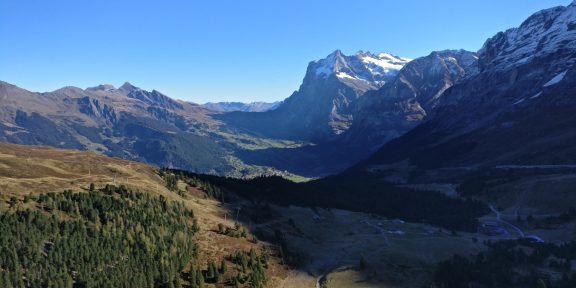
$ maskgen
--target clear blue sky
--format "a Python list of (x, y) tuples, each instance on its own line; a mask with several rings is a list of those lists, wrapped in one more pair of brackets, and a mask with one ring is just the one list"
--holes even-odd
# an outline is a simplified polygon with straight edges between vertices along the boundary
[(519, 25), (526, 17), (543, 8), (568, 4), (570, 0), (371, 0), (342, 1), (338, 0), (307, 0), (273, 1), (269, 0), (143, 1), (102, 0), (98, 1), (58, 0), (0, 0), (0, 79), (33, 91), (51, 91), (63, 86), (91, 87), (104, 82), (118, 86), (126, 81), (148, 90), (155, 89), (173, 97), (201, 103), (208, 101), (270, 101), (285, 99), (299, 86), (309, 61), (322, 58), (338, 48), (348, 55), (360, 50), (376, 52), (385, 51), (401, 56), (413, 58), (426, 55), (433, 50), (456, 49), (478, 50), (486, 39), (499, 31)]

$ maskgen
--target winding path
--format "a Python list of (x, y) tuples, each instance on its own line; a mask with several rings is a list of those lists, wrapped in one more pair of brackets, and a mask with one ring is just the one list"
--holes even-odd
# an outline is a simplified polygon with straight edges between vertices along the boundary
[(379, 226), (369, 222), (368, 220), (364, 220), (363, 222), (368, 225), (376, 229), (383, 237), (387, 246), (391, 245), (390, 244), (389, 240), (386, 234), (386, 232), (383, 228)]
[(516, 231), (520, 237), (521, 238), (525, 238), (526, 236), (523, 230), (512, 224), (504, 220), (502, 220), (501, 213), (501, 212), (496, 209), (495, 208), (491, 203), (489, 206), (490, 210), (496, 214), (496, 220), (501, 223), (508, 226), (509, 227)]

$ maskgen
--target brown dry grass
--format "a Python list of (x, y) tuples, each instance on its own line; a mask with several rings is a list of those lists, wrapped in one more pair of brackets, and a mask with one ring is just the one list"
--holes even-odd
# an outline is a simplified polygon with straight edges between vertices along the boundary
[(167, 195), (171, 193), (166, 189), (163, 181), (157, 174), (159, 168), (140, 163), (98, 155), (94, 153), (75, 150), (63, 150), (40, 146), (29, 146), (0, 143), (0, 196), (22, 196), (30, 193), (34, 194), (48, 192), (57, 192), (69, 189), (76, 191), (81, 191), (85, 189), (92, 183), (99, 187), (109, 184), (123, 184), (140, 191), (153, 192)]
[[(218, 222), (233, 228), (234, 220), (229, 216), (234, 214), (228, 208), (217, 201), (204, 198), (204, 192), (192, 187), (188, 187), (182, 182), (178, 183), (179, 189), (187, 191), (183, 197), (165, 188), (165, 183), (162, 178), (158, 176), (158, 168), (146, 164), (98, 155), (93, 153), (75, 150), (65, 150), (39, 146), (31, 146), (0, 143), (0, 198), (6, 200), (11, 197), (23, 198), (25, 195), (49, 192), (61, 192), (67, 189), (75, 191), (86, 191), (91, 183), (95, 183), (96, 187), (101, 187), (107, 184), (125, 185), (135, 190), (162, 195), (174, 201), (180, 201), (193, 210), (198, 221), (201, 229), (196, 239), (201, 249), (200, 260), (205, 266), (209, 258), (217, 263), (222, 259), (238, 250), (248, 250), (254, 247), (259, 253), (265, 248), (273, 252), (274, 247), (264, 242), (251, 243), (252, 234), (245, 238), (236, 238), (218, 234), (217, 230)], [(296, 276), (287, 267), (281, 264), (281, 259), (273, 253), (269, 265), (268, 274), (270, 279), (268, 287), (303, 287), (283, 284)], [(228, 263), (228, 276), (233, 276), (234, 269), (232, 264)], [(6, 201), (0, 201), (0, 207), (7, 208)], [(20, 203), (20, 208), (26, 208), (26, 204)]]
[[(253, 236), (249, 232), (247, 238), (237, 238), (219, 234), (217, 231), (219, 222), (228, 227), (233, 227), (235, 222), (230, 215), (233, 215), (229, 208), (214, 200), (198, 197), (202, 192), (192, 187), (188, 187), (187, 199), (189, 198), (185, 203), (193, 209), (198, 220), (201, 229), (197, 238), (201, 253), (199, 262), (206, 266), (208, 260), (214, 260), (218, 265), (220, 261), (236, 251), (242, 250), (247, 251), (253, 248), (260, 254), (265, 249), (271, 253), (267, 275), (270, 279), (267, 287), (303, 287), (301, 286), (282, 286), (285, 281), (293, 276), (290, 271), (286, 266), (281, 264), (282, 260), (276, 251), (276, 247), (268, 243), (260, 241), (253, 243), (249, 241)], [(227, 262), (228, 268), (228, 272), (224, 278), (235, 275), (233, 263)]]

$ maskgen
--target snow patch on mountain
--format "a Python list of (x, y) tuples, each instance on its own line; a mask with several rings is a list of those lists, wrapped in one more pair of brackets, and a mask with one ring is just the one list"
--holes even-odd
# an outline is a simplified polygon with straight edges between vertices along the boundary
[(341, 53), (337, 50), (325, 58), (317, 61), (314, 63), (318, 63), (319, 65), (316, 69), (316, 74), (319, 75), (327, 75), (325, 76), (332, 74), (334, 71), (334, 66), (336, 62), (336, 54)]
[(397, 57), (391, 54), (385, 53), (381, 53), (377, 56), (367, 53), (358, 54), (357, 55), (370, 71), (372, 74), (379, 75), (384, 75), (395, 74), (407, 64), (412, 59)]
[(543, 87), (546, 87), (554, 85), (562, 81), (564, 78), (567, 72), (568, 71), (563, 71), (565, 72), (560, 73), (553, 77), (553, 78), (543, 85)]
[(361, 80), (348, 74), (344, 72), (337, 72), (336, 75), (339, 78), (344, 79), (346, 78), (348, 79)]
[(499, 33), (487, 40), (483, 46), (479, 51), (481, 63), (483, 68), (494, 67), (504, 69), (508, 67), (522, 65), (529, 62), (535, 58), (543, 57), (547, 55), (561, 51), (566, 58), (571, 59), (570, 52), (576, 50), (576, 5), (573, 3), (567, 7), (561, 6), (543, 10), (534, 14), (523, 22), (519, 27), (510, 29), (504, 32)]
[(515, 105), (519, 104), (525, 101), (526, 99), (527, 98), (523, 98), (519, 100), (512, 104)]
[(380, 53), (376, 55), (369, 52), (358, 51), (355, 55), (349, 56), (344, 55), (340, 50), (336, 50), (325, 58), (311, 63), (313, 65), (315, 74), (325, 78), (331, 75), (335, 75), (338, 79), (344, 79), (366, 81), (370, 82), (376, 86), (380, 86), (384, 84), (384, 80), (397, 74), (399, 70), (412, 60), (410, 59), (396, 56), (389, 53)]
[(542, 93), (542, 91), (540, 91), (540, 92), (530, 97), (530, 99), (534, 99), (540, 97)]

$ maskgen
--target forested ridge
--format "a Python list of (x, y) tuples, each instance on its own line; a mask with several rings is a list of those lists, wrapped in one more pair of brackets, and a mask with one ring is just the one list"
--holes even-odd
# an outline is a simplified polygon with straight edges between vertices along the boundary
[[(125, 186), (106, 185), (98, 190), (92, 183), (85, 192), (66, 191), (57, 193), (29, 194), (22, 198), (12, 197), (7, 201), (9, 208), (0, 213), (0, 288), (9, 287), (183, 287), (197, 288), (212, 285), (219, 287), (266, 287), (269, 254), (265, 249), (258, 255), (255, 250), (237, 250), (232, 254), (220, 259), (203, 258), (201, 248), (195, 237), (200, 230), (197, 216), (181, 201), (169, 199), (165, 196), (131, 190)], [(178, 181), (186, 180), (186, 184), (197, 188), (205, 193), (205, 198), (224, 199), (222, 190), (209, 182), (196, 178), (183, 178), (161, 170), (160, 175), (166, 182), (166, 187), (188, 200), (186, 192), (178, 188)], [(238, 226), (229, 230), (241, 235), (245, 228)]]
[(0, 287), (175, 287), (181, 284), (180, 271), (190, 262), (194, 262), (198, 255), (198, 247), (192, 239), (198, 228), (194, 224), (194, 214), (181, 203), (148, 194), (132, 191), (123, 187), (107, 186), (100, 191), (91, 191), (87, 193), (76, 193), (70, 192), (41, 194), (37, 197), (27, 197), (25, 201), (39, 209), (13, 209), (0, 215)]

